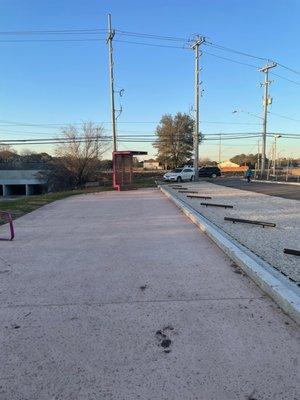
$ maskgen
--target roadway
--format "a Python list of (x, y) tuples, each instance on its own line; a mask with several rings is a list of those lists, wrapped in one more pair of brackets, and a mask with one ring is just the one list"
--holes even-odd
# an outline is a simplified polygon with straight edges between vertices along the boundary
[(265, 194), (267, 195), (280, 197), (288, 199), (296, 200), (300, 200), (300, 186), (294, 185), (283, 184), (271, 183), (265, 183), (252, 181), (251, 183), (247, 183), (244, 179), (238, 178), (219, 178), (212, 180), (208, 180), (208, 182), (229, 187)]

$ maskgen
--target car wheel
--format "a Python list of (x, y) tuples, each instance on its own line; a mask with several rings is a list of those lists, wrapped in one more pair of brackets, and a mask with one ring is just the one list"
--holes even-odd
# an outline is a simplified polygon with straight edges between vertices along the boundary
[(216, 174), (212, 174), (211, 176), (212, 178), (216, 178), (218, 176)]
[(179, 175), (177, 178), (177, 182), (182, 182), (182, 179)]

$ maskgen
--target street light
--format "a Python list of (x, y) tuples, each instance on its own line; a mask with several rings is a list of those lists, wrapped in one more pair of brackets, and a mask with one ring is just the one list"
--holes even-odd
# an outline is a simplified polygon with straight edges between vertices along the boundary
[[(258, 118), (258, 119), (263, 120), (263, 117), (259, 116), (255, 114), (253, 114), (247, 111), (245, 111), (241, 109), (237, 109), (232, 111), (233, 115), (234, 114), (240, 113), (239, 112), (247, 114), (253, 117)], [(258, 140), (258, 155), (257, 166), (257, 170), (259, 170), (259, 162), (260, 158), (262, 161), (262, 156), (260, 152), (260, 145)]]
[(274, 137), (274, 153), (273, 158), (274, 156), (273, 167), (273, 174), (276, 178), (276, 169), (277, 153), (277, 139), (278, 139), (282, 137), (283, 136), (279, 134), (275, 134)]
[(263, 120), (263, 117), (257, 115), (241, 109), (235, 109), (237, 110), (233, 110), (232, 113), (235, 114), (239, 113), (239, 112), (247, 114), (256, 118), (258, 118), (262, 120)]

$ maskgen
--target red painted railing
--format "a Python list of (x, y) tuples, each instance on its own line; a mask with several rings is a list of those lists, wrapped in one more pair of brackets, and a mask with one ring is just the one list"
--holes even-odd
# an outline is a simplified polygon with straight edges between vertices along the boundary
[(5, 238), (1, 238), (0, 236), (0, 241), (10, 241), (14, 239), (14, 229), (12, 215), (10, 212), (2, 211), (0, 209), (0, 216), (3, 216), (7, 223), (8, 223), (10, 231), (10, 237)]

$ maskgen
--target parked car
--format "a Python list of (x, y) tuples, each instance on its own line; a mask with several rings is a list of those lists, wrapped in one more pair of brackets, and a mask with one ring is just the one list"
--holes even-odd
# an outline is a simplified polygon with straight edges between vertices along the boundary
[(175, 181), (179, 182), (186, 181), (192, 181), (194, 178), (194, 169), (191, 167), (184, 167), (182, 168), (177, 168), (168, 172), (163, 176), (164, 180), (169, 181)]
[[(177, 168), (173, 170), (168, 172), (163, 176), (164, 180), (169, 181), (175, 181), (179, 182), (186, 181), (193, 181), (194, 179), (194, 168), (190, 166), (186, 166), (181, 168)], [(221, 176), (221, 172), (219, 168), (217, 167), (200, 167), (198, 171), (199, 177), (204, 177), (215, 178), (219, 176)]]
[(213, 167), (208, 166), (206, 167), (200, 167), (198, 171), (199, 173), (199, 177), (206, 177), (215, 178), (219, 176), (221, 176), (221, 170), (217, 167), (211, 166)]

